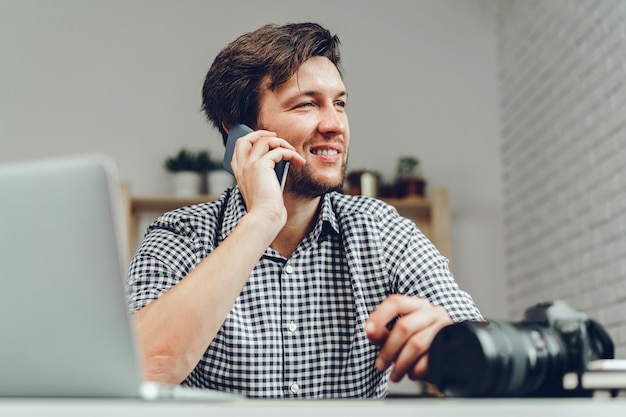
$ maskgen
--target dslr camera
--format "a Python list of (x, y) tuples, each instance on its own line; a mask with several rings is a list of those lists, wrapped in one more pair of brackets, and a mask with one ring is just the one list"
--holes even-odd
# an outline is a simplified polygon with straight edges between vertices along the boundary
[(441, 329), (432, 342), (429, 354), (428, 378), (444, 395), (454, 397), (573, 397), (591, 396), (591, 391), (581, 389), (569, 390), (563, 389), (563, 376), (570, 372), (583, 373), (589, 362), (600, 359), (614, 359), (614, 343), (601, 324), (589, 319), (583, 312), (574, 309), (561, 300), (538, 304), (526, 310), (522, 322), (460, 322)]

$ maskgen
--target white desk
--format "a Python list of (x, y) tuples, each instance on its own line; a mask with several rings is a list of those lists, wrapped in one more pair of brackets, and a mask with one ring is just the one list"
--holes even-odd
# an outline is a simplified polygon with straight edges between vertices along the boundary
[(441, 416), (460, 417), (537, 417), (545, 416), (570, 417), (600, 417), (626, 416), (626, 399), (440, 399), (346, 400), (306, 401), (242, 400), (227, 402), (174, 402), (166, 401), (152, 402), (129, 400), (119, 400), (39, 399), (10, 399), (2, 398), (0, 402), (0, 416), (19, 417), (23, 416), (72, 417), (98, 417), (103, 416), (124, 417), (128, 416), (173, 417), (198, 416), (207, 417), (215, 416), (224, 417), (250, 416), (293, 417), (370, 416), (383, 417), (437, 417)]

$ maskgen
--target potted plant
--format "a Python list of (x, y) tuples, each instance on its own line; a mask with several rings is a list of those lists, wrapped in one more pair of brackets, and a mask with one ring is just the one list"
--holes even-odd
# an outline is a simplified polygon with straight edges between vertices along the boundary
[(426, 182), (424, 178), (422, 178), (419, 172), (419, 161), (417, 158), (410, 156), (399, 157), (396, 174), (396, 186), (398, 197), (407, 197), (412, 196), (425, 197), (426, 187)]
[(202, 161), (198, 153), (182, 148), (176, 155), (166, 158), (165, 163), (165, 168), (172, 176), (173, 191), (175, 195), (182, 196), (194, 196), (200, 194), (201, 180), (201, 175), (203, 171)]
[(219, 195), (227, 188), (231, 187), (234, 183), (234, 177), (227, 171), (223, 167), (221, 160), (215, 160), (211, 158), (210, 152), (206, 151), (200, 151), (197, 157), (199, 166), (201, 170), (203, 178), (202, 192), (205, 194)]

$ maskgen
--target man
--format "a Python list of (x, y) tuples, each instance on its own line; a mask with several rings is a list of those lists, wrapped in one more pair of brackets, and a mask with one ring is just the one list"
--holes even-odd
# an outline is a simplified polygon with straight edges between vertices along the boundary
[[(317, 24), (268, 25), (238, 38), (218, 54), (207, 75), (203, 90), (203, 109), (225, 139), (232, 124), (244, 123), (256, 130), (237, 141), (231, 165), (238, 183), (217, 201), (168, 212), (151, 225), (131, 264), (129, 273), (130, 303), (149, 380), (213, 388), (254, 397), (297, 398), (384, 397), (387, 393), (389, 375), (394, 382), (406, 375), (414, 379), (426, 377), (429, 345), (438, 330), (454, 321), (482, 318), (470, 297), (458, 287), (448, 269), (447, 262), (410, 220), (399, 217), (394, 208), (372, 198), (347, 196), (339, 192), (344, 179), (350, 135), (346, 106), (348, 96), (340, 71), (339, 39)], [(273, 166), (283, 159), (291, 162), (283, 193)]]

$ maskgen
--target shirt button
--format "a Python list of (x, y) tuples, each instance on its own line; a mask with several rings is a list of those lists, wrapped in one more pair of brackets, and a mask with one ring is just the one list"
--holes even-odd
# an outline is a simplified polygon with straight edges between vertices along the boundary
[(297, 394), (300, 390), (300, 388), (298, 384), (296, 383), (292, 383), (290, 387), (290, 391), (294, 394)]
[(291, 274), (293, 271), (293, 267), (291, 265), (287, 265), (284, 270), (287, 274)]
[(297, 326), (295, 322), (291, 321), (288, 326), (288, 330), (293, 333), (294, 332), (297, 330)]

